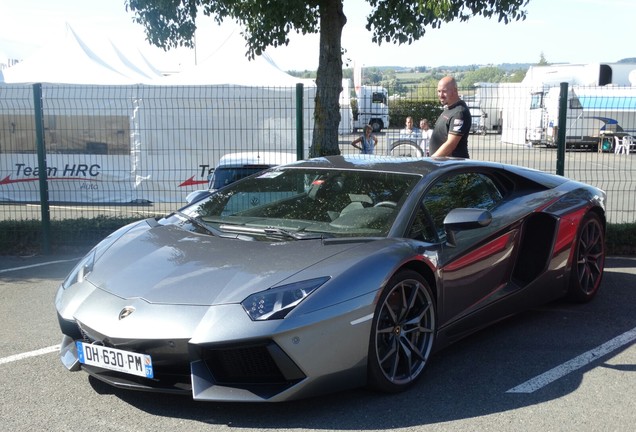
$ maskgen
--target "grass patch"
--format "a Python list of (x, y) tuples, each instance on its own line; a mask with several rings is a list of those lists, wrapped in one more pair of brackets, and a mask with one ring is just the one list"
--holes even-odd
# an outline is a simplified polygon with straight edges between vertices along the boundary
[[(50, 253), (66, 254), (86, 253), (101, 240), (119, 228), (136, 221), (141, 218), (103, 217), (56, 220), (51, 220), (50, 239)], [(36, 255), (43, 253), (43, 235), (40, 220), (34, 220), (10, 221), (0, 221), (0, 254), (16, 256)]]
[(636, 223), (623, 223), (621, 224), (608, 224), (606, 235), (606, 239), (607, 255), (636, 255)]

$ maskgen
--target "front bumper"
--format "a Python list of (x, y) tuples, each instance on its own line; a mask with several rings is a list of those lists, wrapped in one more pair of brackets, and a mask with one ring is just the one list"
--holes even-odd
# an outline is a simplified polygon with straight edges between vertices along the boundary
[[(297, 320), (288, 319), (253, 323), (238, 304), (212, 307), (192, 330), (190, 338), (172, 338), (166, 333), (153, 332), (153, 339), (139, 337), (135, 339), (106, 335), (75, 319), (66, 319), (58, 313), (58, 319), (63, 335), (59, 358), (69, 371), (83, 370), (98, 379), (119, 388), (169, 393), (190, 394), (194, 400), (216, 401), (271, 402), (296, 399), (363, 385), (366, 381), (366, 363), (370, 326), (369, 309), (344, 302), (330, 310), (332, 316), (325, 316), (325, 309), (315, 316), (306, 315)], [(77, 340), (150, 355), (153, 363), (154, 378), (139, 377), (92, 366), (80, 364), (75, 344)], [(360, 315), (369, 315), (368, 319), (360, 321)], [(369, 301), (358, 298), (355, 303)]]

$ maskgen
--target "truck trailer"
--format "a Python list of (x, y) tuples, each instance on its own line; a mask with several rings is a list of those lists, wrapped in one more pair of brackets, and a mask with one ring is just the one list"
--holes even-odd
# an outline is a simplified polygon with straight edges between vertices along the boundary
[(362, 129), (367, 125), (371, 125), (374, 132), (378, 132), (385, 128), (388, 128), (389, 124), (388, 92), (386, 88), (379, 86), (363, 86), (356, 87), (357, 110), (352, 110), (352, 132), (356, 132), (358, 129)]
[[(636, 132), (636, 87), (614, 86), (573, 86), (568, 89), (567, 104), (567, 115), (565, 125), (566, 146), (570, 148), (585, 148), (596, 149), (603, 133), (607, 131), (621, 132), (633, 136)], [(546, 93), (540, 92), (533, 94), (531, 105), (530, 119), (536, 126), (528, 128), (528, 140), (534, 144), (544, 144), (549, 147), (556, 146), (558, 134), (560, 87), (552, 87)]]
[(634, 114), (633, 99), (636, 74), (636, 63), (593, 63), (591, 64), (568, 64), (530, 67), (521, 85), (527, 87), (529, 92), (529, 105), (526, 115), (526, 144), (554, 146), (558, 135), (560, 83), (569, 83), (566, 127), (566, 145), (571, 148), (584, 147), (595, 148), (598, 144), (600, 134), (607, 129), (622, 131), (634, 134)]

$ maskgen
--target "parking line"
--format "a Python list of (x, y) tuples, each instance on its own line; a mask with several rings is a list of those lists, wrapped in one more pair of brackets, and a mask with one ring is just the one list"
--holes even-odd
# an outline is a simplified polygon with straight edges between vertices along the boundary
[(59, 350), (59, 345), (55, 345), (46, 348), (14, 355), (2, 358), (0, 358), (0, 365), (16, 361), (22, 360), (28, 358), (50, 353)]
[(506, 391), (506, 393), (531, 393), (582, 367), (615, 350), (636, 340), (636, 327), (593, 349), (562, 364), (517, 386)]
[(36, 264), (24, 266), (11, 268), (0, 270), (0, 273), (4, 273), (8, 272), (21, 270), (48, 265), (69, 262), (79, 260), (79, 258), (73, 258), (71, 259), (51, 261)]

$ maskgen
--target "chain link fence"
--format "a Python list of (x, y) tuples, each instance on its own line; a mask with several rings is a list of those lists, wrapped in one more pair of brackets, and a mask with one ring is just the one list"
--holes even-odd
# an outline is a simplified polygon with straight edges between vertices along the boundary
[[(223, 155), (238, 152), (285, 152), (307, 157), (314, 125), (313, 116), (315, 85), (307, 82), (294, 87), (201, 86), (101, 86), (38, 84), (32, 85), (0, 84), (0, 221), (113, 217), (149, 217), (162, 215), (184, 204), (189, 192), (207, 187), (208, 176)], [(603, 188), (608, 193), (608, 222), (623, 223), (636, 221), (636, 150), (633, 146), (619, 153), (615, 152), (623, 137), (636, 134), (636, 98), (631, 87), (591, 88), (572, 87), (567, 95), (566, 150), (563, 158), (564, 176)], [(460, 90), (473, 115), (473, 129), (468, 143), (471, 158), (512, 164), (557, 173), (558, 152), (557, 148), (558, 120), (554, 114), (560, 94), (551, 89), (536, 90), (515, 84), (500, 84)], [(375, 154), (393, 154), (407, 115), (413, 117), (416, 127), (422, 117), (428, 119), (432, 127), (440, 110), (433, 88), (418, 86), (400, 94), (385, 88), (388, 121), (376, 125), (378, 141)], [(345, 87), (341, 99), (341, 122), (338, 135), (341, 154), (358, 152), (350, 143), (357, 137), (362, 105), (351, 88)], [(42, 161), (38, 159), (38, 145), (44, 150), (45, 176), (41, 176)], [(43, 215), (41, 203), (47, 203), (49, 214)]]

